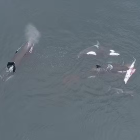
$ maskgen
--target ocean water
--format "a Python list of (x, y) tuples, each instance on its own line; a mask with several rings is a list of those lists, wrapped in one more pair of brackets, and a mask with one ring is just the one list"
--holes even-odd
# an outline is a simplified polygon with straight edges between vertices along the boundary
[[(11, 59), (17, 49), (26, 42), (25, 31), (26, 26), (31, 23), (37, 28), (41, 35), (39, 41), (35, 46), (32, 54), (25, 56), (18, 67), (16, 72), (10, 80), (4, 82), (0, 82), (0, 140), (77, 140), (140, 140), (140, 116), (139, 105), (140, 107), (139, 84), (140, 78), (139, 73), (140, 47), (139, 49), (140, 37), (140, 21), (139, 17), (140, 9), (140, 1), (136, 0), (119, 0), (115, 1), (109, 0), (70, 0), (72, 1), (64, 0), (26, 0), (22, 1), (16, 0), (0, 0), (0, 70), (2, 70)], [(126, 85), (123, 81), (124, 75), (100, 75), (96, 77), (88, 78), (90, 69), (101, 60), (104, 64), (107, 60), (100, 58), (86, 58), (78, 59), (78, 54), (83, 50), (96, 44), (97, 39), (102, 47), (116, 50), (121, 53), (121, 59), (110, 59), (107, 61), (120, 62), (131, 63), (134, 56), (136, 59), (136, 71)]]

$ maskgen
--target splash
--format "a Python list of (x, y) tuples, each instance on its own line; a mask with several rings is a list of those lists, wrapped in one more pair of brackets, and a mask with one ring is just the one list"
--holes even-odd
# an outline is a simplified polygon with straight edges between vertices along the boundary
[(37, 44), (39, 41), (40, 35), (41, 37), (40, 33), (36, 28), (36, 27), (31, 24), (29, 24), (26, 26), (25, 33), (25, 34), (27, 42), (31, 43), (32, 44)]

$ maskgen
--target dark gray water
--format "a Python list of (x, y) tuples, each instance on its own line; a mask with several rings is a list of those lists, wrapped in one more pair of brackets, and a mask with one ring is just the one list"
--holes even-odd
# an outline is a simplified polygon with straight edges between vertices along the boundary
[[(140, 113), (139, 108), (140, 104), (139, 87), (140, 76), (139, 75), (139, 55), (140, 51), (139, 47), (140, 41), (140, 20), (139, 16), (140, 10), (140, 1), (136, 0), (119, 0), (115, 1), (111, 0), (63, 0), (25, 0), (21, 1), (17, 0), (0, 0), (0, 68), (3, 69), (7, 63), (13, 56), (15, 50), (25, 42), (25, 37), (24, 32), (26, 24), (31, 23), (40, 31), (41, 37), (32, 54), (24, 59), (18, 68), (13, 78), (6, 82), (1, 83), (0, 96), (0, 140), (79, 140), (140, 140)], [(91, 66), (94, 59), (87, 60), (77, 59), (77, 54), (81, 51), (95, 44), (97, 40), (104, 46), (123, 52), (125, 61), (127, 61), (127, 55), (133, 56), (137, 59), (136, 64), (136, 72), (125, 86), (122, 77), (115, 76), (114, 78), (105, 76), (97, 78), (87, 78), (86, 73)]]

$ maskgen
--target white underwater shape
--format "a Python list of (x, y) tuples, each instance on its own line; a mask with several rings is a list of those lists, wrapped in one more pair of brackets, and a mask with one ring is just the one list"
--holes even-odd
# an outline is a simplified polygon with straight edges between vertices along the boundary
[(114, 50), (110, 50), (110, 52), (116, 52)]
[(97, 76), (92, 75), (94, 76), (90, 76), (87, 78), (95, 78)]
[(91, 52), (87, 52), (87, 55), (98, 55), (93, 51), (89, 51)]
[(118, 73), (126, 73), (128, 71), (118, 71)]
[(108, 55), (117, 56), (121, 54), (115, 52), (115, 50), (110, 50), (110, 54)]
[(31, 47), (29, 51), (29, 53), (32, 53), (33, 49), (33, 47)]
[(11, 79), (11, 77), (12, 79), (14, 75), (12, 75), (8, 77), (5, 81), (7, 81)]
[(108, 55), (115, 56), (119, 56), (121, 54), (112, 52)]
[(12, 65), (9, 69), (9, 72), (13, 72), (13, 67)]
[(108, 64), (107, 69), (111, 70), (112, 68), (113, 70), (113, 66), (110, 64)]

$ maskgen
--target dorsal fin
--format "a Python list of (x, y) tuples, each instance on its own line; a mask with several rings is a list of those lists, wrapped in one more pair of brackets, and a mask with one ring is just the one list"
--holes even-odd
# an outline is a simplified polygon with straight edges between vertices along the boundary
[(95, 47), (99, 48), (100, 43), (99, 42), (97, 39), (97, 44), (93, 46), (95, 46)]

